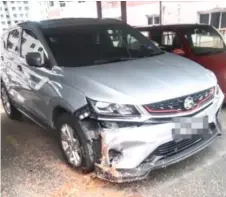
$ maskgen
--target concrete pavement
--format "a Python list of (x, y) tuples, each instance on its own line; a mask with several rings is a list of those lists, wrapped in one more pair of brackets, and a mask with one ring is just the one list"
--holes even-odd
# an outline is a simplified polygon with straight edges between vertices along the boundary
[(224, 132), (222, 136), (209, 147), (198, 154), (182, 162), (161, 170), (153, 171), (146, 181), (124, 184), (113, 184), (94, 178), (92, 174), (84, 175), (74, 171), (65, 164), (59, 151), (56, 141), (41, 128), (32, 123), (26, 119), (22, 121), (10, 121), (3, 112), (1, 115), (1, 132), (2, 136), (1, 140), (2, 172), (2, 197), (58, 197), (62, 196), (67, 197), (78, 197), (82, 196), (87, 197), (111, 197), (115, 196), (120, 197), (185, 197), (226, 197), (226, 108), (223, 109), (222, 116)]

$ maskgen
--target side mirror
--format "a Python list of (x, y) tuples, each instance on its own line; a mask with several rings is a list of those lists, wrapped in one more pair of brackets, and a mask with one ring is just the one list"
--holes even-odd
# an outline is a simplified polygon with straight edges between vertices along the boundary
[(25, 57), (27, 64), (31, 66), (37, 67), (41, 67), (43, 66), (42, 62), (42, 58), (40, 53), (36, 52), (32, 52), (28, 53)]
[(171, 52), (177, 55), (184, 56), (185, 56), (185, 51), (182, 49), (175, 49)]

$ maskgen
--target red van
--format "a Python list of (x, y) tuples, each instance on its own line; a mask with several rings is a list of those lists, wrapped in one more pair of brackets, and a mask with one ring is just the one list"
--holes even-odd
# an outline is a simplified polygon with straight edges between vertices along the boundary
[[(183, 56), (192, 60), (200, 64), (206, 68), (214, 72), (217, 77), (220, 86), (225, 95), (226, 96), (226, 48), (226, 44), (221, 34), (213, 27), (208, 25), (200, 24), (181, 24), (179, 25), (170, 25), (152, 26), (136, 27), (136, 29), (140, 31), (158, 44), (160, 48), (166, 51), (171, 52)], [(225, 102), (226, 98), (225, 96)]]

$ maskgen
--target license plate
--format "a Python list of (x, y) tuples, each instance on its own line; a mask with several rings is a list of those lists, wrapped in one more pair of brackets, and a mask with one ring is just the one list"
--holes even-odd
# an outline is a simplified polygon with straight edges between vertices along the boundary
[(191, 138), (195, 135), (202, 135), (208, 132), (209, 130), (209, 125), (208, 116), (203, 116), (205, 117), (186, 117), (174, 118), (174, 127), (172, 131), (172, 136), (174, 140), (179, 141), (183, 139), (190, 138)]

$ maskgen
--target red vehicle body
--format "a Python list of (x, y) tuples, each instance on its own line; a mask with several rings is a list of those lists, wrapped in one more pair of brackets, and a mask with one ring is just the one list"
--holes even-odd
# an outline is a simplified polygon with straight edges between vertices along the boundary
[(192, 60), (198, 63), (208, 69), (214, 72), (218, 80), (219, 84), (226, 97), (226, 45), (224, 40), (221, 34), (214, 28), (212, 26), (199, 24), (187, 24), (181, 25), (170, 25), (152, 26), (136, 27), (137, 30), (149, 37), (149, 39), (155, 41), (163, 50), (177, 54), (183, 56)]

